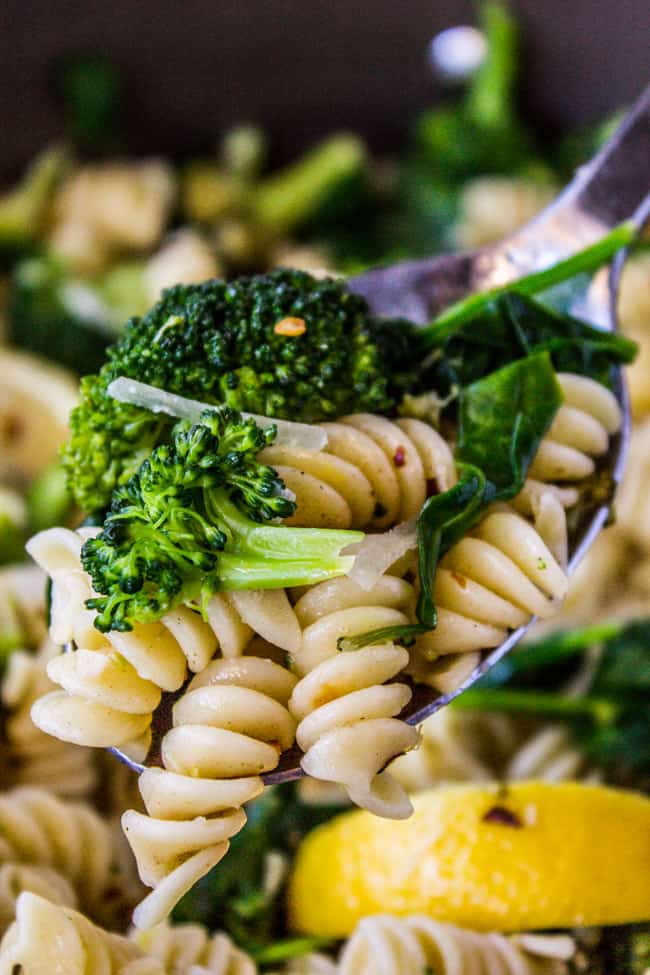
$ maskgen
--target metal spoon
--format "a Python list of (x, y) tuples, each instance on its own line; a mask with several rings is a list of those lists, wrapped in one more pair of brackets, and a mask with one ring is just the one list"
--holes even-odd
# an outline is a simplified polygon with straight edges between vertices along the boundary
[[(528, 273), (552, 265), (596, 241), (632, 214), (640, 229), (650, 213), (650, 87), (641, 96), (616, 133), (594, 159), (582, 168), (558, 198), (529, 224), (504, 241), (477, 251), (408, 262), (366, 273), (350, 280), (349, 288), (364, 297), (376, 315), (405, 317), (421, 325), (431, 321), (440, 310), (468, 294), (512, 281)], [(414, 685), (412, 699), (400, 716), (410, 724), (418, 724), (470, 687), (521, 640), (534, 620), (512, 632), (502, 644), (486, 653), (474, 672), (452, 693), (440, 694), (423, 685)], [(600, 287), (591, 287), (589, 303), (581, 308), (582, 316), (612, 331), (617, 326), (616, 305), (619, 282), (625, 254), (619, 254), (607, 279), (601, 276)], [(570, 542), (569, 573), (573, 571), (610, 517), (609, 501), (583, 509)], [(630, 426), (629, 407), (624, 381), (619, 370), (615, 391), (624, 412), (623, 430), (611, 440), (609, 450), (602, 463), (616, 486), (622, 475)], [(160, 742), (171, 726), (171, 707), (182, 691), (165, 695), (152, 720), (153, 741), (145, 765), (160, 765)], [(300, 752), (295, 748), (284, 754), (278, 768), (262, 777), (268, 785), (301, 777)], [(111, 750), (136, 772), (144, 768), (116, 748)]]

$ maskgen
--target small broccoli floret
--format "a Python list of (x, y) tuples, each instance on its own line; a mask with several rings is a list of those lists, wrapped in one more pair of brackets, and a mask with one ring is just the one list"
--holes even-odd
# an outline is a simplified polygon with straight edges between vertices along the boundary
[(411, 355), (405, 327), (391, 329), (401, 337), (396, 343), (389, 340), (392, 323), (373, 318), (364, 299), (348, 291), (342, 281), (316, 279), (303, 272), (282, 270), (227, 283), (217, 280), (171, 288), (144, 317), (132, 319), (98, 375), (86, 377), (82, 385), (82, 401), (71, 417), (72, 437), (64, 458), (71, 488), (80, 507), (89, 512), (107, 506), (112, 489), (125, 483), (142, 461), (143, 453), (166, 437), (170, 424), (140, 409), (118, 405), (106, 394), (110, 381), (122, 375), (194, 399), (262, 415), (313, 423), (356, 411), (389, 412), (401, 396), (395, 389), (397, 348)]
[(275, 428), (263, 429), (225, 406), (203, 412), (199, 423), (181, 422), (174, 427), (171, 443), (157, 446), (126, 485), (114, 492), (112, 506), (101, 533), (84, 544), (81, 561), (99, 595), (87, 602), (88, 607), (99, 611), (94, 624), (100, 631), (130, 630), (136, 622), (154, 622), (181, 602), (204, 604), (218, 590), (273, 588), (309, 584), (347, 572), (353, 559), (339, 554), (342, 548), (364, 537), (357, 532), (294, 528), (262, 523), (291, 515), (296, 505), (281, 493), (283, 486), (274, 469), (258, 462), (255, 455), (275, 438)]

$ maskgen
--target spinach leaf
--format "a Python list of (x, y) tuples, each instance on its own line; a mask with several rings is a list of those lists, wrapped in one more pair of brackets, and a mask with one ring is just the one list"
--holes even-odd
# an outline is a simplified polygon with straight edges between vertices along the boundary
[(482, 470), (487, 480), (484, 504), (512, 498), (521, 490), (528, 469), (546, 432), (562, 401), (562, 395), (548, 353), (543, 352), (516, 361), (477, 381), (461, 391), (459, 402), (459, 433), (456, 455), (458, 460)]
[(436, 627), (437, 615), (433, 599), (433, 588), (435, 573), (441, 550), (450, 546), (446, 543), (448, 534), (465, 533), (484, 508), (487, 483), (482, 470), (465, 464), (459, 482), (444, 493), (430, 497), (425, 503), (417, 519), (418, 553), (418, 566), (421, 583), (417, 607), (418, 624), (386, 627), (338, 640), (338, 649), (342, 651), (356, 650), (366, 646), (391, 640), (399, 640), (407, 644), (412, 643), (415, 637)]
[(459, 403), (459, 437), (456, 455), (462, 478), (454, 487), (426, 501), (417, 520), (418, 558), (420, 592), (417, 608), (418, 623), (379, 629), (339, 640), (338, 650), (348, 651), (388, 640), (399, 640), (408, 644), (418, 636), (436, 626), (437, 615), (433, 599), (434, 578), (439, 558), (474, 526), (491, 503), (513, 497), (522, 489), (528, 468), (562, 400), (561, 393), (548, 353), (542, 352), (514, 362), (479, 380), (461, 391)]
[(579, 319), (552, 309), (534, 299), (510, 292), (492, 302), (478, 315), (462, 325), (440, 348), (440, 352), (426, 372), (427, 381), (442, 395), (472, 383), (509, 362), (543, 351), (549, 351), (555, 370), (575, 372), (587, 376), (611, 387), (612, 367), (632, 362), (636, 353), (636, 344), (625, 337), (599, 329)]

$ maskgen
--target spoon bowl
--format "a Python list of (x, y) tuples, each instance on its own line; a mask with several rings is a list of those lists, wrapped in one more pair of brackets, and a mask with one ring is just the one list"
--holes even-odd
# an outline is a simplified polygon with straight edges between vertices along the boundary
[[(593, 160), (579, 170), (573, 180), (551, 205), (515, 234), (496, 244), (476, 251), (402, 263), (370, 271), (350, 280), (348, 288), (364, 297), (375, 315), (406, 318), (421, 325), (429, 322), (445, 307), (469, 294), (512, 282), (523, 276), (552, 265), (594, 243), (629, 216), (640, 230), (650, 215), (650, 86), (640, 97), (615, 134)], [(610, 517), (611, 500), (623, 473), (630, 428), (630, 411), (623, 374), (618, 369), (614, 391), (624, 415), (621, 431), (610, 439), (608, 452), (600, 459), (597, 470), (606, 477), (610, 486), (609, 496), (583, 504), (570, 530), (568, 573), (573, 572)], [(513, 649), (535, 622), (535, 618), (511, 633), (498, 647), (484, 652), (476, 669), (452, 692), (441, 694), (423, 684), (412, 684), (413, 696), (400, 717), (411, 725), (419, 724), (470, 687)], [(580, 309), (581, 317), (609, 331), (617, 328), (617, 298), (626, 252), (620, 252), (610, 267), (597, 274)], [(142, 765), (116, 747), (109, 750), (135, 771), (160, 764), (160, 741), (171, 726), (171, 706), (185, 688), (164, 696), (153, 717), (151, 749)], [(301, 777), (300, 752), (295, 748), (284, 753), (277, 768), (262, 777), (268, 785)]]

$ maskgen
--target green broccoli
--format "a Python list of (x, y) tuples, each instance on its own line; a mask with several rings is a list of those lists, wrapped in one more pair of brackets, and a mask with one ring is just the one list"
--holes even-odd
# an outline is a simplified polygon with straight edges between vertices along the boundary
[(265, 275), (238, 279), (228, 284), (219, 280), (171, 288), (143, 318), (132, 318), (99, 374), (85, 377), (81, 387), (81, 404), (71, 415), (71, 439), (63, 457), (70, 485), (79, 506), (89, 513), (106, 507), (113, 489), (126, 483), (150, 449), (167, 437), (173, 421), (115, 401), (106, 394), (111, 380), (124, 375), (180, 395), (261, 415), (310, 422), (325, 420), (358, 410), (389, 412), (398, 400), (396, 358), (409, 362), (411, 354), (406, 328), (393, 328), (394, 323), (372, 318), (364, 299), (349, 292), (342, 281), (317, 279), (299, 271), (279, 270)]
[(87, 602), (88, 607), (99, 611), (94, 624), (100, 630), (130, 630), (135, 622), (153, 622), (183, 601), (203, 605), (218, 590), (274, 588), (310, 584), (347, 572), (354, 559), (339, 555), (342, 548), (363, 538), (360, 532), (297, 528), (262, 523), (292, 514), (296, 505), (282, 493), (283, 486), (274, 469), (258, 462), (255, 455), (275, 438), (275, 427), (263, 429), (224, 405), (204, 412), (198, 424), (182, 421), (175, 426), (170, 443), (159, 445), (125, 486), (114, 491), (112, 507), (101, 533), (84, 544), (81, 561), (99, 595)]
[[(70, 488), (79, 506), (90, 513), (106, 509), (113, 489), (126, 483), (152, 448), (167, 439), (173, 421), (140, 407), (119, 403), (108, 395), (110, 383), (121, 375), (209, 405), (221, 403), (248, 413), (312, 423), (359, 411), (394, 414), (405, 392), (416, 394), (430, 388), (431, 366), (445, 360), (447, 347), (456, 335), (472, 334), (472, 328), (494, 328), (505, 311), (485, 314), (506, 291), (528, 296), (605, 263), (620, 247), (628, 245), (636, 233), (633, 223), (625, 223), (585, 250), (554, 266), (505, 286), (471, 296), (443, 312), (432, 324), (422, 329), (405, 320), (376, 318), (363, 298), (350, 292), (342, 280), (318, 280), (303, 272), (282, 270), (225, 283), (218, 280), (170, 288), (143, 318), (132, 318), (99, 374), (88, 376), (82, 381), (80, 406), (71, 414), (71, 439), (63, 455)], [(609, 350), (607, 363), (629, 361), (634, 347), (615, 336), (598, 333)], [(529, 336), (523, 354), (552, 347), (555, 333), (566, 325), (559, 317), (547, 335)]]

